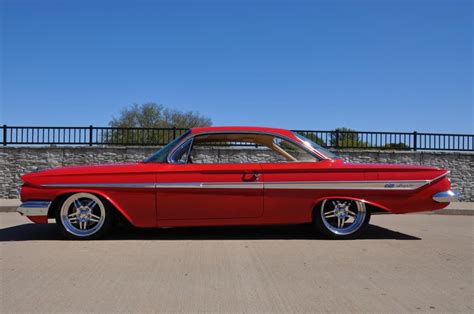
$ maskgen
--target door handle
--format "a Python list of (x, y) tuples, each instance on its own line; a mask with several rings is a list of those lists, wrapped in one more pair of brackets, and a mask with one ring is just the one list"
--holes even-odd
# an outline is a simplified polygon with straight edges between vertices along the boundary
[(251, 172), (247, 172), (246, 174), (245, 172), (242, 178), (242, 181), (248, 182), (259, 181), (260, 179), (260, 173)]

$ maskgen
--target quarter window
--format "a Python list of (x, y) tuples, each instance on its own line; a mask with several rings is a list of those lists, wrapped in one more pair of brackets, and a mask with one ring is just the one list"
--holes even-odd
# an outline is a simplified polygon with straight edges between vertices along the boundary
[(173, 154), (171, 160), (174, 163), (188, 163), (189, 161), (189, 154), (192, 143), (192, 139), (188, 139), (185, 143), (178, 147), (178, 148)]
[(281, 138), (275, 137), (273, 141), (275, 146), (279, 147), (280, 148), (285, 152), (295, 159), (295, 160), (292, 161), (297, 161), (310, 162), (315, 161), (315, 157), (311, 154), (297, 145)]

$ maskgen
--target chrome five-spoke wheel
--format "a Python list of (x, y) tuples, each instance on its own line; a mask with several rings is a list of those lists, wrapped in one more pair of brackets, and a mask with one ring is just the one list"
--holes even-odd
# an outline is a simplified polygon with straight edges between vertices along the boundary
[(365, 228), (368, 224), (370, 219), (370, 211), (368, 211), (365, 203), (357, 200), (337, 199), (327, 199), (322, 202), (319, 208), (319, 217), (316, 217), (314, 222), (318, 228), (325, 234), (332, 238), (338, 239), (351, 238), (357, 237)]
[(107, 210), (100, 198), (90, 193), (77, 193), (66, 198), (62, 204), (57, 216), (56, 215), (56, 220), (61, 230), (67, 237), (77, 239), (87, 239), (94, 238), (106, 228), (108, 220)]

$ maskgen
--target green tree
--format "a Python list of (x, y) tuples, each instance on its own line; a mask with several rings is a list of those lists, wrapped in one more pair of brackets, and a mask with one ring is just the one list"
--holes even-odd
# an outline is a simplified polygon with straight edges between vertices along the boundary
[(331, 135), (331, 142), (333, 147), (337, 147), (350, 148), (361, 148), (368, 147), (368, 143), (361, 140), (357, 131), (349, 128), (341, 127), (343, 128), (336, 128), (335, 131)]
[[(198, 112), (188, 111), (183, 111), (167, 108), (160, 104), (152, 103), (145, 103), (140, 105), (136, 104), (123, 109), (118, 117), (114, 117), (109, 123), (109, 127), (118, 128), (107, 132), (103, 136), (104, 142), (108, 144), (137, 144), (148, 145), (165, 144), (180, 134), (186, 129), (203, 126), (208, 126), (212, 125), (212, 121), (209, 117), (201, 116)], [(169, 130), (157, 130), (157, 128), (169, 128)], [(143, 130), (134, 128), (146, 128)], [(176, 128), (179, 130), (172, 130)]]
[(129, 128), (133, 127), (142, 128), (169, 128), (173, 127), (182, 128), (189, 128), (212, 125), (212, 120), (209, 118), (201, 115), (197, 112), (189, 111), (182, 111), (166, 108), (163, 105), (154, 103), (146, 103), (141, 105), (135, 104), (122, 110), (118, 118), (113, 118), (109, 124), (111, 127), (124, 128)]

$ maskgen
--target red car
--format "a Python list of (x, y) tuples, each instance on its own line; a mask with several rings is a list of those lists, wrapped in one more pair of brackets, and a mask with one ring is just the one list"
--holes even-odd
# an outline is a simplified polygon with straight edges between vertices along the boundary
[(63, 167), (30, 173), (22, 176), (24, 183), (21, 189), (22, 204), (17, 210), (35, 223), (47, 223), (49, 218), (55, 218), (60, 231), (67, 237), (73, 239), (88, 239), (99, 238), (111, 227), (113, 220), (122, 217), (136, 227), (158, 227), (287, 224), (313, 223), (314, 228), (331, 238), (342, 239), (358, 237), (367, 226), (372, 213), (388, 212), (396, 214), (441, 209), (457, 198), (457, 193), (450, 191), (449, 171), (433, 167), (373, 164), (355, 164), (344, 162), (332, 153), (299, 134), (283, 129), (255, 127), (207, 127), (191, 129), (143, 161), (132, 163)]

